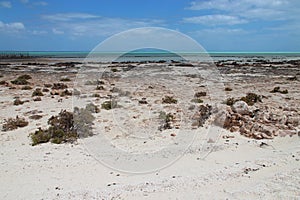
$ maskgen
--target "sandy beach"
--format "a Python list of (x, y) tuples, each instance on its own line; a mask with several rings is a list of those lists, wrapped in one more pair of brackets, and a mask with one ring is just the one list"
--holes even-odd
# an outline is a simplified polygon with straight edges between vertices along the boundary
[[(0, 65), (0, 98), (1, 104), (0, 161), (0, 199), (300, 199), (300, 72), (300, 60), (290, 60), (272, 61), (265, 59), (219, 60), (214, 63), (149, 62), (136, 63), (84, 63), (79, 60), (51, 59), (29, 59), (1, 60)], [(34, 145), (30, 135), (40, 128), (44, 130), (49, 127), (48, 119), (59, 114), (63, 109), (73, 113), (75, 107), (83, 108), (90, 103), (100, 109), (93, 113), (92, 135), (56, 145), (52, 141)], [(23, 118), (29, 124), (12, 130), (5, 125), (9, 118)], [(13, 81), (24, 75), (31, 76), (24, 85)], [(105, 102), (117, 103), (106, 110)], [(34, 91), (42, 95), (33, 95)]]

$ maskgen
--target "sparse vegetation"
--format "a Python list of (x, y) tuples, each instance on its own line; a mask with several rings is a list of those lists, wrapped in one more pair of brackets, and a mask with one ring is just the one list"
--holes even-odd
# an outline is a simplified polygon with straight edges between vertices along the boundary
[(32, 78), (30, 75), (24, 74), (26, 75), (22, 75), (15, 79), (16, 80), (11, 81), (12, 84), (19, 85), (25, 85), (29, 84), (28, 80)]
[(8, 83), (6, 81), (2, 80), (1, 82), (0, 80), (0, 85), (8, 85)]
[(41, 90), (41, 88), (36, 88), (34, 92), (32, 93), (32, 97), (37, 96), (43, 96), (43, 94)]
[(70, 82), (72, 80), (70, 78), (64, 77), (65, 78), (61, 78), (60, 81), (65, 82)]
[(233, 98), (230, 98), (226, 99), (224, 103), (229, 106), (231, 106), (238, 100), (236, 100)]
[(197, 92), (197, 94), (196, 92), (194, 96), (198, 98), (201, 97), (206, 96), (208, 94), (205, 92)]
[(148, 104), (147, 100), (145, 99), (147, 98), (143, 98), (137, 102), (139, 102), (139, 104)]
[(18, 98), (17, 97), (14, 101), (13, 105), (21, 105), (25, 102), (23, 101)]
[(109, 110), (115, 108), (118, 106), (116, 101), (114, 100), (109, 100), (111, 101), (106, 101), (101, 104), (101, 108), (107, 110)]
[(178, 101), (171, 96), (166, 96), (162, 99), (162, 103), (167, 104), (177, 104)]
[(42, 118), (44, 116), (40, 115), (35, 114), (37, 115), (32, 115), (28, 118), (31, 119), (38, 120)]
[(99, 84), (96, 88), (96, 90), (104, 90), (105, 89), (104, 86), (100, 85)]
[(199, 98), (194, 98), (196, 99), (192, 99), (191, 102), (196, 103), (203, 103), (203, 100)]
[(225, 87), (225, 91), (232, 91), (232, 88), (228, 87)]
[(288, 92), (288, 90), (287, 89), (283, 90), (280, 90), (280, 87), (274, 87), (274, 89), (269, 92), (272, 93), (276, 93), (287, 94)]
[(43, 85), (45, 86), (43, 87), (50, 88), (52, 87), (52, 84), (47, 83)]
[(100, 94), (95, 93), (95, 94), (92, 95), (92, 97), (95, 97), (100, 98), (101, 97)]
[(241, 98), (240, 100), (245, 102), (250, 106), (251, 106), (258, 102), (262, 102), (261, 98), (262, 97), (254, 93), (248, 93), (246, 96)]
[(44, 130), (40, 128), (36, 131), (30, 135), (32, 142), (33, 146), (41, 143), (45, 143), (49, 142), (58, 144), (68, 142), (73, 142), (79, 137), (87, 137), (93, 135), (92, 131), (92, 124), (94, 117), (88, 109), (89, 108), (83, 108), (79, 109), (78, 107), (74, 108), (74, 113), (63, 110), (56, 116), (53, 116), (48, 120), (49, 128)]
[(62, 97), (67, 96), (71, 96), (72, 94), (73, 93), (68, 90), (66, 89), (60, 93), (61, 98)]
[(91, 112), (92, 113), (99, 113), (100, 112), (100, 108), (99, 110), (98, 106), (97, 106), (92, 103), (90, 103), (86, 105), (86, 110)]
[(15, 119), (14, 118), (10, 118), (6, 120), (4, 120), (4, 123), (2, 129), (4, 131), (8, 131), (16, 129), (20, 127), (24, 127), (28, 125), (28, 122), (23, 118), (19, 118), (17, 115)]
[(159, 118), (163, 120), (163, 123), (159, 128), (160, 131), (168, 129), (172, 129), (172, 122), (173, 122), (175, 118), (173, 114), (169, 113), (167, 114), (166, 112), (162, 111), (161, 111), (159, 115)]
[(33, 88), (27, 85), (24, 86), (20, 89), (23, 90), (31, 90)]
[(42, 100), (40, 96), (39, 96), (35, 98), (34, 97), (33, 101), (41, 101)]
[(65, 89), (69, 87), (65, 84), (63, 83), (54, 83), (52, 87), (53, 90)]

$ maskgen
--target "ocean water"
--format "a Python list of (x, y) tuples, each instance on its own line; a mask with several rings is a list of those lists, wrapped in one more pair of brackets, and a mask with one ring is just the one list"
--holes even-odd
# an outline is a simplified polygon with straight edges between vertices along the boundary
[(290, 60), (300, 60), (300, 52), (219, 52), (197, 53), (193, 52), (189, 53), (184, 52), (184, 53), (156, 52), (131, 52), (127, 53), (117, 52), (98, 52), (90, 54), (90, 52), (84, 51), (4, 51), (0, 52), (0, 59), (4, 57), (14, 56), (19, 57), (29, 57), (52, 58), (78, 58), (83, 60), (87, 57), (91, 57), (96, 58), (99, 60), (109, 60), (119, 62), (127, 62), (158, 61), (182, 61), (186, 60), (190, 61), (196, 61), (211, 60), (215, 61), (224, 60), (245, 60), (262, 59), (275, 61)]

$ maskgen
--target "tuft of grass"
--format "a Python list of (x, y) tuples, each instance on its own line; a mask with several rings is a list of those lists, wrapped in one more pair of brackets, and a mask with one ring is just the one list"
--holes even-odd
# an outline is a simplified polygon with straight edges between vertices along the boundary
[(60, 93), (61, 98), (62, 97), (67, 96), (72, 96), (72, 92), (70, 92), (70, 91), (66, 89)]
[(63, 83), (54, 83), (52, 87), (53, 90), (65, 89), (69, 87), (65, 84)]
[(159, 128), (160, 131), (168, 129), (172, 129), (172, 125), (171, 125), (175, 118), (175, 117), (172, 113), (168, 113), (168, 115), (166, 112), (162, 111), (159, 113), (159, 117), (163, 122), (163, 123)]
[(231, 106), (237, 101), (239, 101), (234, 99), (234, 98), (229, 98), (225, 100), (224, 103), (229, 106)]
[(177, 104), (178, 101), (171, 96), (164, 96), (166, 97), (162, 98), (162, 103), (167, 104)]
[(41, 88), (36, 88), (34, 92), (32, 93), (32, 97), (37, 96), (43, 96), (43, 94), (41, 90)]
[(40, 119), (44, 116), (40, 115), (36, 115), (38, 114), (29, 116), (29, 119), (39, 120)]
[(100, 85), (99, 84), (96, 88), (96, 90), (105, 90), (104, 86)]
[(86, 110), (91, 112), (92, 113), (99, 113), (100, 112), (100, 108), (99, 110), (98, 106), (97, 106), (92, 103), (90, 103), (86, 105)]
[(35, 98), (34, 97), (33, 101), (42, 101), (41, 97), (39, 96)]
[(28, 124), (28, 122), (23, 118), (19, 118), (17, 115), (15, 119), (14, 118), (10, 118), (6, 120), (4, 120), (4, 123), (2, 129), (4, 131), (8, 131), (23, 127), (27, 126)]

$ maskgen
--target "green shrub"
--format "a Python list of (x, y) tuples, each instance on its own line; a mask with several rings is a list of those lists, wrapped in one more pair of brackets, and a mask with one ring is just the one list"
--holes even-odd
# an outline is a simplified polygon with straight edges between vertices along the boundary
[(70, 78), (64, 77), (65, 78), (61, 78), (60, 81), (65, 82), (70, 82), (72, 80)]
[(11, 81), (12, 84), (19, 85), (26, 85), (30, 83), (26, 80), (32, 79), (31, 78), (31, 76), (29, 75), (24, 74), (26, 75), (22, 75), (15, 79), (16, 80)]
[(75, 107), (74, 109), (74, 113), (63, 110), (56, 116), (53, 116), (48, 120), (49, 128), (44, 130), (40, 128), (35, 132), (30, 134), (32, 141), (32, 146), (42, 143), (50, 142), (58, 144), (68, 142), (73, 142), (79, 137), (85, 137), (93, 135), (92, 130), (92, 124), (94, 117), (88, 109), (79, 108)]
[(162, 99), (162, 103), (167, 104), (177, 104), (177, 100), (175, 99), (171, 96), (166, 96)]

